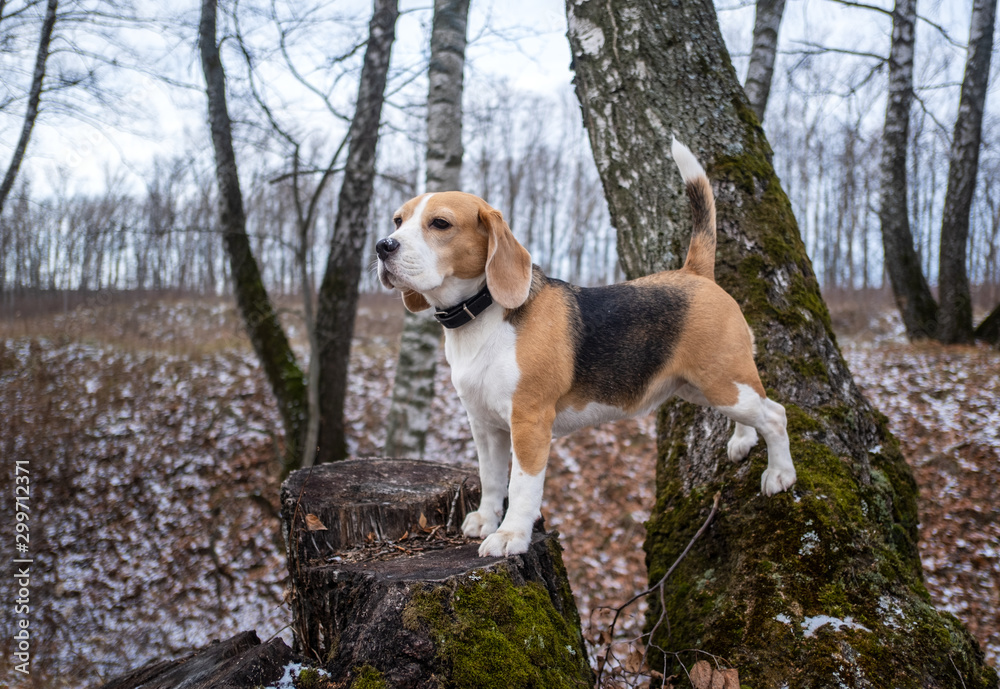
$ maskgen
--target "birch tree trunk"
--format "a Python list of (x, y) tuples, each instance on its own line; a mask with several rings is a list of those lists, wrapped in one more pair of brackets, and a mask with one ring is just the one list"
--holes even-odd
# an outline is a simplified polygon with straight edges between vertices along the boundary
[(753, 41), (746, 81), (745, 90), (751, 108), (757, 116), (759, 122), (763, 122), (771, 86), (778, 41), (779, 29), (786, 0), (757, 0)]
[(395, 38), (395, 24), (399, 13), (397, 0), (375, 0), (360, 80), (356, 111), (349, 130), (350, 141), (327, 264), (319, 293), (316, 326), (317, 355), (320, 360), (320, 426), (316, 462), (343, 460), (347, 452), (344, 412), (350, 349), (353, 336), (364, 245), (367, 232), (375, 169), (375, 160), (379, 127), (392, 45)]
[[(20, 135), (7, 170), (0, 185), (0, 215), (3, 209), (23, 161), (35, 122), (37, 118), (50, 50), (51, 39), (57, 16), (58, 0), (48, 0), (40, 34), (35, 63)], [(0, 5), (0, 16), (2, 16), (2, 5)]]
[(690, 665), (698, 656), (672, 653), (691, 648), (712, 653), (739, 668), (740, 683), (754, 687), (805, 686), (990, 687), (998, 682), (973, 638), (955, 618), (934, 610), (923, 583), (917, 548), (916, 485), (884, 418), (859, 393), (837, 347), (827, 312), (788, 201), (771, 165), (771, 149), (738, 81), (722, 39), (711, 0), (618, 0), (570, 0), (566, 3), (578, 98), (620, 241), (622, 263), (630, 279), (657, 269), (679, 267), (692, 227), (682, 182), (669, 156), (671, 132), (693, 149), (712, 178), (718, 214), (717, 281), (740, 303), (757, 339), (759, 372), (769, 396), (785, 405), (798, 482), (793, 490), (766, 499), (758, 493), (767, 450), (760, 443), (745, 461), (733, 464), (726, 457), (729, 421), (709, 410), (680, 402), (667, 404), (658, 415), (657, 501), (647, 526), (646, 554), (651, 583), (659, 581), (690, 542), (720, 493), (719, 514), (675, 568), (661, 597), (652, 597), (647, 625), (653, 668), (667, 675), (680, 672), (675, 657)]
[(893, 13), (893, 23), (889, 62), (889, 89), (882, 145), (880, 206), (879, 215), (882, 232), (885, 265), (907, 334), (910, 339), (935, 338), (938, 327), (938, 308), (921, 268), (920, 259), (916, 252), (910, 227), (907, 200), (908, 190), (906, 164), (910, 111), (913, 98), (913, 78), (916, 10), (916, 0), (897, 0)]
[(940, 246), (939, 285), (939, 319), (938, 340), (947, 343), (967, 343), (973, 338), (972, 304), (966, 264), (971, 205), (978, 173), (983, 117), (990, 68), (997, 0), (976, 0), (973, 5), (966, 67), (961, 89), (959, 108), (954, 129), (950, 158), (948, 182), (943, 213)]
[[(460, 190), (463, 152), (462, 137), (462, 94), (469, 0), (435, 0), (432, 30), (427, 123), (426, 188), (428, 192)], [(433, 316), (432, 309), (417, 313), (406, 312), (391, 405), (387, 422), (386, 457), (423, 457), (430, 421), (430, 409), (434, 394), (434, 383), (437, 355), (441, 338), (441, 326)]]
[(278, 405), (286, 438), (286, 467), (294, 466), (298, 460), (306, 416), (306, 392), (305, 381), (267, 293), (246, 231), (246, 220), (232, 139), (232, 129), (227, 107), (225, 75), (216, 40), (217, 0), (202, 0), (199, 32), (199, 42), (202, 67), (206, 82), (209, 121), (216, 164), (216, 177), (218, 186), (219, 222), (232, 274), (234, 293), (253, 348), (262, 366)]

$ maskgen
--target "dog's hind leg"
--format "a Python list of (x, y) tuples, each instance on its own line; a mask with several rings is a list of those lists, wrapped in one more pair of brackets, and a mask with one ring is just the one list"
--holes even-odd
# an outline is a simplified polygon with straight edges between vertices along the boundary
[(736, 420), (733, 434), (728, 443), (727, 448), (727, 453), (730, 460), (736, 462), (745, 458), (753, 447), (758, 441), (758, 434), (756, 429), (752, 426), (744, 425)]
[(737, 430), (729, 446), (731, 458), (735, 440), (738, 445), (737, 434), (743, 439), (748, 435), (738, 426), (751, 427), (762, 435), (766, 443), (768, 451), (768, 465), (761, 478), (761, 492), (768, 497), (789, 488), (796, 482), (796, 471), (791, 457), (785, 410), (783, 406), (761, 395), (748, 384), (735, 384), (738, 391), (738, 398), (735, 405), (717, 406), (717, 409), (737, 423)]
[[(727, 453), (730, 460), (734, 462), (744, 459), (749, 453), (752, 448), (758, 441), (758, 432), (753, 426), (734, 421), (735, 428), (727, 446)], [(695, 387), (689, 384), (684, 384), (674, 394), (686, 401), (702, 406), (711, 407), (715, 406)]]
[[(761, 492), (768, 497), (788, 489), (796, 482), (796, 471), (791, 457), (785, 410), (783, 406), (761, 394), (756, 388), (762, 389), (758, 379), (755, 384), (737, 383), (720, 384), (716, 381), (700, 389), (690, 384), (683, 386), (677, 393), (682, 399), (714, 408), (736, 422), (736, 428), (727, 448), (730, 459), (735, 460), (743, 459), (757, 440), (757, 433), (763, 436), (768, 450), (768, 465), (761, 478)], [(735, 405), (731, 402), (735, 396)]]

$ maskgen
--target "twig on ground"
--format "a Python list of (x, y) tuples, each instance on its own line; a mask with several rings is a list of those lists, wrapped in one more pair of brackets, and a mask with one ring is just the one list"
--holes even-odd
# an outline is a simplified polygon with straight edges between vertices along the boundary
[[(660, 616), (649, 633), (644, 635), (651, 638), (661, 623), (665, 620), (669, 626), (665, 610), (664, 585), (666, 581), (689, 552), (697, 540), (701, 537), (716, 515), (721, 497), (721, 493), (717, 492), (714, 497), (712, 509), (703, 523), (684, 549), (667, 571), (654, 586), (636, 594), (626, 602), (614, 609), (615, 613), (606, 636), (605, 659), (613, 657), (614, 630), (621, 615), (625, 609), (640, 599), (652, 593), (657, 592), (660, 599)], [(596, 684), (600, 688), (603, 672), (607, 662), (599, 663)], [(643, 651), (640, 668), (646, 665), (648, 650), (648, 645)], [(677, 653), (667, 653), (676, 657)]]

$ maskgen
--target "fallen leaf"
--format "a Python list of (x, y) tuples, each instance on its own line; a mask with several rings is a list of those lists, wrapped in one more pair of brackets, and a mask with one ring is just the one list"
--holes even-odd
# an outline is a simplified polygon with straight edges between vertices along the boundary
[(308, 531), (328, 531), (327, 527), (322, 522), (315, 514), (310, 513), (305, 515), (305, 523)]
[(692, 685), (696, 689), (712, 689), (712, 679), (713, 671), (711, 666), (706, 660), (702, 660), (695, 663), (691, 669), (689, 674)]
[(425, 513), (421, 512), (418, 524), (423, 531), (427, 529), (428, 522)]
[(643, 666), (644, 654), (640, 651), (634, 648), (628, 655), (624, 662), (624, 666), (625, 670), (631, 673), (637, 673), (641, 671)]

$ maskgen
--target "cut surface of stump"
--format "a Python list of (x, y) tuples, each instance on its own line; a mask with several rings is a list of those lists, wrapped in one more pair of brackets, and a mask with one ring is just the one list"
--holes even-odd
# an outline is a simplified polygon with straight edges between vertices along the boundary
[(480, 490), (478, 478), (465, 469), (436, 462), (401, 459), (363, 458), (316, 466), (292, 472), (281, 488), (281, 514), (291, 570), (297, 562), (329, 557), (341, 550), (375, 541), (395, 541), (405, 534), (436, 526), (458, 529), (467, 513), (478, 508)]
[(282, 518), (288, 544), (295, 650), (324, 665), (334, 679), (376, 675), (390, 687), (425, 689), (444, 687), (554, 687), (589, 687), (594, 683), (556, 533), (535, 532), (528, 553), (506, 558), (479, 558), (479, 541), (466, 539), (458, 532), (465, 514), (478, 506), (479, 482), (467, 472), (452, 466), (411, 460), (368, 459), (342, 462), (294, 472), (282, 487)]

